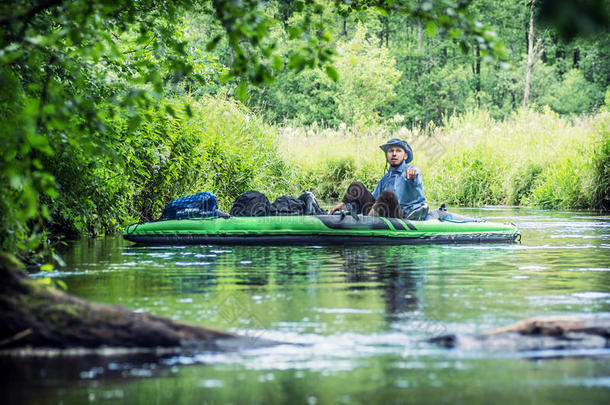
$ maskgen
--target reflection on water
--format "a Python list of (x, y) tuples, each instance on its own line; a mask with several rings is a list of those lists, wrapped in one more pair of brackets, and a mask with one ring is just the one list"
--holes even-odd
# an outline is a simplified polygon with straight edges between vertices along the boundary
[(423, 339), (445, 333), (470, 333), (500, 326), (534, 315), (608, 312), (610, 308), (610, 217), (580, 213), (493, 208), (460, 212), (519, 225), (523, 235), (521, 244), (477, 245), (325, 247), (316, 246), (274, 247), (181, 246), (139, 247), (115, 238), (79, 241), (63, 254), (68, 266), (60, 270), (32, 276), (62, 278), (72, 293), (96, 301), (121, 304), (137, 310), (238, 332), (254, 339), (262, 337), (288, 343), (272, 348), (225, 354), (203, 353), (159, 359), (89, 359), (10, 362), (1, 367), (13, 369), (11, 391), (16, 401), (43, 403), (78, 403), (108, 399), (140, 403), (172, 401), (206, 403), (403, 403), (404, 397), (415, 403), (490, 402), (530, 401), (561, 403), (595, 403), (607, 400), (610, 366), (603, 360), (581, 358), (533, 362), (516, 355), (448, 351), (425, 343)]

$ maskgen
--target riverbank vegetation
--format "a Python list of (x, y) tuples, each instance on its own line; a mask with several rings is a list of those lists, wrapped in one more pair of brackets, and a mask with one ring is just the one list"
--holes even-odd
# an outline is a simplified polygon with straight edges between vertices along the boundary
[(414, 162), (423, 172), (426, 195), (431, 201), (462, 206), (503, 205), (524, 205), (552, 209), (589, 209), (608, 210), (610, 190), (608, 186), (609, 164), (608, 156), (610, 113), (607, 108), (593, 115), (567, 120), (547, 108), (539, 112), (531, 110), (517, 112), (503, 120), (494, 120), (488, 112), (479, 110), (450, 118), (440, 126), (390, 129), (386, 127), (370, 128), (364, 131), (347, 129), (285, 127), (280, 130), (281, 152), (289, 164), (299, 166), (300, 180), (324, 200), (337, 200), (352, 179), (359, 179), (372, 189), (385, 170), (383, 156), (378, 146), (391, 137), (396, 136), (407, 140), (416, 152)]
[[(602, 28), (594, 40), (574, 36), (584, 30), (554, 17), (543, 0), (526, 4), (520, 1), (471, 1), (466, 8), (449, 1), (392, 2), (396, 7), (356, 2), (246, 1), (241, 9), (230, 1), (170, 2), (49, 1), (34, 5), (26, 0), (0, 7), (0, 84), (0, 133), (2, 145), (0, 168), (0, 250), (20, 253), (23, 257), (61, 237), (105, 234), (121, 230), (128, 222), (155, 219), (170, 199), (203, 190), (214, 192), (225, 211), (240, 193), (255, 188), (272, 197), (312, 190), (323, 200), (336, 200), (353, 178), (372, 187), (385, 169), (378, 145), (390, 136), (405, 137), (414, 147), (417, 165), (424, 171), (426, 192), (431, 200), (459, 205), (524, 204), (548, 208), (610, 209), (608, 93), (610, 36), (599, 19), (602, 2), (576, 8), (574, 19), (595, 16), (586, 29)], [(528, 16), (536, 10), (536, 26)]]

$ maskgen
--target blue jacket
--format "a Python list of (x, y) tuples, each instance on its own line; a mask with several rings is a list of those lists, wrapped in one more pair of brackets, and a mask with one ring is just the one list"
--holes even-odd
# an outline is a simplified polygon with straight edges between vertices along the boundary
[[(401, 207), (404, 214), (406, 215), (412, 211), (424, 205), (426, 200), (424, 195), (423, 186), (422, 175), (419, 169), (413, 165), (409, 165), (404, 162), (396, 169), (390, 167), (387, 173), (380, 180), (372, 194), (377, 199), (382, 191), (389, 189), (394, 192)], [(410, 180), (405, 177), (405, 171), (409, 168), (415, 168), (417, 172), (416, 178)]]

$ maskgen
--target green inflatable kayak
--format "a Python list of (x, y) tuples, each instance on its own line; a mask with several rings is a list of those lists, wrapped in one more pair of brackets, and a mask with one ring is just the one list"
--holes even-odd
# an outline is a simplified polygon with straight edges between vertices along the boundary
[(514, 224), (488, 222), (479, 220), (465, 221), (452, 221), (433, 219), (422, 221), (410, 221), (401, 219), (367, 216), (336, 215), (241, 217), (232, 217), (226, 218), (214, 217), (173, 220), (163, 220), (131, 225), (125, 230), (123, 235), (126, 240), (147, 245), (158, 244), (218, 244), (241, 245), (374, 245), (378, 244), (389, 245), (436, 243), (514, 242), (520, 233)]

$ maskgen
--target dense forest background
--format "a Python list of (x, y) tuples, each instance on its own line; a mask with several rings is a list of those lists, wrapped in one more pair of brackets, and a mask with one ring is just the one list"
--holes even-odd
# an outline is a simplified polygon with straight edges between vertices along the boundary
[[(493, 58), (483, 46), (481, 38), (456, 39), (455, 34), (438, 32), (437, 25), (403, 13), (383, 14), (372, 8), (345, 16), (336, 15), (333, 3), (327, 3), (319, 16), (338, 50), (333, 62), (340, 80), (332, 81), (321, 67), (301, 72), (285, 69), (277, 73), (275, 83), (250, 89), (245, 104), (260, 112), (267, 121), (274, 123), (292, 122), (307, 125), (315, 123), (333, 126), (341, 124), (366, 124), (380, 120), (397, 125), (425, 125), (431, 122), (439, 125), (448, 117), (475, 109), (484, 109), (497, 119), (503, 119), (522, 106), (528, 57), (530, 3), (522, 0), (493, 1), (475, 0), (468, 6), (481, 25), (489, 27), (490, 31), (505, 48), (501, 58)], [(553, 29), (541, 25), (534, 30), (537, 63), (533, 67), (529, 103), (533, 107), (549, 106), (551, 110), (563, 115), (576, 115), (596, 111), (603, 104), (610, 78), (610, 37), (607, 31), (590, 38), (567, 41)], [(232, 65), (231, 50), (226, 40), (221, 40), (212, 52), (201, 52), (222, 28), (209, 13), (186, 16), (184, 29), (193, 46), (191, 55), (203, 72), (213, 66), (219, 70)], [(283, 60), (300, 42), (290, 39), (289, 30), (295, 21), (304, 18), (304, 13), (297, 12), (291, 2), (270, 2), (264, 11), (279, 22), (271, 28), (271, 38), (277, 41), (279, 55)], [(171, 78), (176, 93), (197, 96), (209, 94), (226, 94), (227, 86), (221, 83), (218, 75), (210, 74), (208, 83), (194, 87), (177, 75)]]
[(156, 219), (165, 204), (175, 197), (203, 190), (217, 193), (222, 208), (227, 209), (236, 196), (249, 189), (259, 189), (271, 197), (311, 189), (324, 200), (336, 199), (347, 182), (357, 178), (372, 187), (383, 172), (383, 160), (376, 146), (391, 135), (406, 138), (415, 148), (416, 164), (423, 169), (428, 199), (462, 205), (524, 204), (550, 208), (610, 209), (610, 56), (607, 1), (460, 1), (276, 1), (272, 0), (154, 1), (21, 0), (0, 5), (0, 132), (2, 147), (0, 166), (0, 248), (32, 258), (32, 253), (66, 236), (101, 235), (122, 229), (130, 221)]

